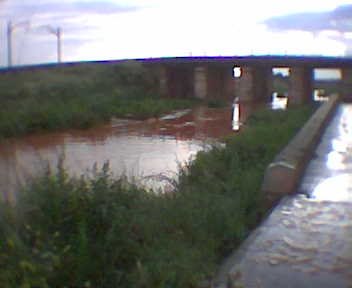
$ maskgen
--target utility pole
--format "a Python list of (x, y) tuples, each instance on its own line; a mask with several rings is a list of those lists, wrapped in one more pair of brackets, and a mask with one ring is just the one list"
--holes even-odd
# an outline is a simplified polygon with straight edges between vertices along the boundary
[(13, 62), (12, 55), (12, 37), (14, 30), (20, 27), (27, 27), (28, 30), (29, 25), (29, 21), (20, 22), (20, 23), (13, 24), (11, 20), (10, 19), (7, 23), (7, 49), (8, 63), (8, 67), (12, 67)]
[(58, 27), (56, 31), (57, 43), (57, 51), (58, 63), (61, 63), (62, 59), (62, 52), (61, 39), (62, 31), (60, 27)]
[(40, 29), (44, 29), (49, 33), (55, 35), (57, 39), (57, 62), (60, 63), (62, 62), (62, 29), (59, 27), (55, 28), (50, 25), (44, 25), (46, 26), (41, 26), (37, 28)]
[(12, 33), (13, 29), (12, 22), (10, 21), (8, 21), (7, 26), (7, 49), (8, 67), (11, 67), (12, 65)]

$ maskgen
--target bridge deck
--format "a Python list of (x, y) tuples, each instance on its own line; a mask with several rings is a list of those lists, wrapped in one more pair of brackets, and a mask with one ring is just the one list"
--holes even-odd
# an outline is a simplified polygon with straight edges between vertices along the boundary
[(334, 57), (312, 56), (281, 56), (266, 55), (262, 56), (226, 56), (192, 57), (180, 57), (140, 59), (135, 59), (144, 63), (176, 64), (219, 64), (217, 65), (231, 64), (241, 66), (260, 66), (283, 67), (302, 66), (314, 68), (348, 68), (352, 67), (352, 58), (348, 57)]

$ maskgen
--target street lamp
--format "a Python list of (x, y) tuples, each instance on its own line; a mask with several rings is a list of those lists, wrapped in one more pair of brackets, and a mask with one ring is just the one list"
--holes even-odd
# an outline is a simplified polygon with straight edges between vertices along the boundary
[(18, 28), (22, 27), (26, 27), (27, 30), (30, 24), (29, 21), (25, 21), (14, 24), (10, 21), (8, 21), (7, 24), (7, 49), (8, 63), (8, 67), (11, 67), (12, 65), (12, 35), (14, 31)]

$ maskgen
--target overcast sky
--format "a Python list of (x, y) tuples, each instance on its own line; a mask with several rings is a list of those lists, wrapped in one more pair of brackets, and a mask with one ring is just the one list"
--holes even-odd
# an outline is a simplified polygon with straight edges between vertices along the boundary
[[(340, 0), (246, 0), (242, 1), (232, 0), (192, 0), (39, 0), (0, 0), (0, 35), (1, 39), (0, 66), (7, 65), (7, 42), (6, 32), (8, 20), (14, 22), (13, 35), (13, 64), (25, 64), (55, 62), (57, 58), (56, 38), (48, 28), (62, 28), (62, 33), (63, 61), (96, 60), (150, 57), (204, 55), (212, 56), (225, 55), (255, 55), (272, 54), (352, 56), (352, 1)], [(24, 25), (23, 22), (29, 21), (30, 25)]]

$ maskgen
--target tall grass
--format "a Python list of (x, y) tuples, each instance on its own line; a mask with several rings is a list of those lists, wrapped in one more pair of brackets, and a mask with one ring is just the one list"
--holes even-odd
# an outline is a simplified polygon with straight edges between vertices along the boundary
[(22, 193), (15, 207), (4, 206), (0, 210), (0, 286), (5, 288), (16, 287), (173, 287), (197, 287), (200, 282), (211, 278), (219, 262), (246, 237), (262, 213), (260, 187), (265, 167), (279, 150), (303, 124), (311, 113), (311, 108), (297, 109), (286, 111), (266, 111), (258, 113), (249, 120), (246, 128), (241, 134), (226, 138), (226, 148), (215, 147), (207, 152), (200, 152), (194, 161), (180, 172), (179, 180), (174, 192), (160, 195), (137, 187), (121, 178), (115, 179), (111, 177), (107, 164), (92, 177), (71, 178), (60, 165), (58, 172), (38, 179)]
[(0, 73), (0, 138), (13, 136), (45, 130), (54, 130), (68, 128), (85, 128), (97, 123), (108, 121), (112, 117), (123, 117), (146, 118), (159, 115), (174, 109), (184, 108), (192, 105), (192, 101), (184, 99), (161, 99), (158, 94), (158, 88), (157, 78), (148, 70), (138, 63), (134, 62), (115, 64), (78, 64), (69, 66), (8, 71)]

